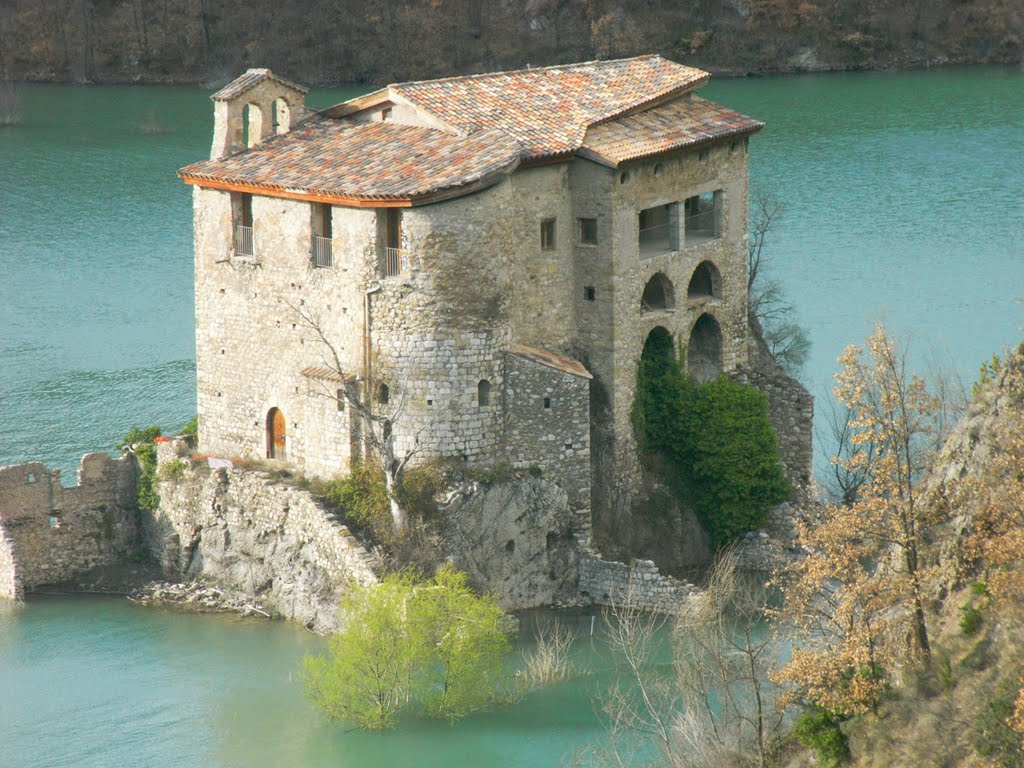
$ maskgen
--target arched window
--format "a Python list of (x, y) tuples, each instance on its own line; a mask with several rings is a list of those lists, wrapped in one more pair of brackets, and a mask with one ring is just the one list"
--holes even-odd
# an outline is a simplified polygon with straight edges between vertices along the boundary
[(718, 322), (712, 315), (705, 313), (700, 316), (694, 325), (690, 335), (687, 351), (687, 368), (692, 377), (699, 382), (709, 381), (721, 373), (723, 366), (723, 358), (722, 354), (723, 344), (721, 328)]
[(244, 106), (242, 118), (242, 143), (245, 148), (251, 147), (262, 141), (263, 117), (260, 107), (255, 104), (249, 103)]
[(482, 407), (490, 405), (490, 394), (491, 386), (488, 380), (483, 379), (478, 382), (478, 405)]
[(716, 266), (711, 261), (703, 261), (697, 266), (688, 284), (687, 299), (713, 298), (717, 299), (721, 298), (721, 276)]
[(288, 103), (282, 98), (278, 98), (274, 100), (272, 107), (273, 113), (273, 134), (278, 135), (283, 134), (288, 132), (290, 127), (290, 109)]
[(380, 383), (377, 392), (377, 402), (381, 404), (389, 404), (390, 394), (389, 387), (384, 383)]
[(647, 312), (671, 309), (675, 308), (674, 287), (669, 279), (662, 273), (658, 271), (647, 283), (642, 294), (641, 307), (641, 312)]

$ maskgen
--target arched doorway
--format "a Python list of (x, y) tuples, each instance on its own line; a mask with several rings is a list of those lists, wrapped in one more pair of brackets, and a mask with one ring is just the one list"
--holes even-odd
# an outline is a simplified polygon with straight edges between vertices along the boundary
[(690, 335), (687, 351), (687, 370), (694, 379), (699, 382), (709, 381), (717, 376), (723, 370), (722, 353), (723, 346), (721, 329), (718, 322), (712, 315), (705, 313), (700, 316), (694, 325)]
[(687, 298), (691, 299), (706, 298), (713, 298), (717, 299), (721, 297), (721, 277), (719, 271), (711, 261), (704, 261), (699, 264), (691, 277), (687, 290)]
[(663, 273), (659, 272), (650, 278), (643, 291), (641, 302), (641, 312), (645, 312), (674, 309), (675, 305), (674, 287), (669, 279)]
[(286, 421), (282, 411), (275, 407), (268, 412), (266, 424), (267, 436), (267, 457), (274, 459), (286, 459)]

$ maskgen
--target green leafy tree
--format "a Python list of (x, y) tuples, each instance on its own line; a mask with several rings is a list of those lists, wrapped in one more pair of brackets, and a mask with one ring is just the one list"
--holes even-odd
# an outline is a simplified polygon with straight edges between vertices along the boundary
[(307, 656), (304, 660), (304, 677), (308, 695), (328, 717), (349, 721), (367, 730), (392, 727), (400, 713), (416, 705), (431, 716), (457, 719), (502, 699), (511, 689), (511, 669), (506, 662), (510, 647), (510, 630), (493, 597), (472, 593), (464, 574), (446, 565), (429, 581), (419, 580), (407, 573), (387, 576), (379, 585), (356, 587), (340, 604), (346, 621), (345, 629), (331, 638), (327, 656)]

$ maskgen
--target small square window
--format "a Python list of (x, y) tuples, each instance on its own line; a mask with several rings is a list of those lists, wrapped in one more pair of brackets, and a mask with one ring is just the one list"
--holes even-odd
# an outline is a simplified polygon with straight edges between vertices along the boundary
[(540, 228), (541, 249), (547, 251), (555, 249), (555, 219), (542, 220)]
[(595, 301), (596, 296), (596, 292), (594, 286), (586, 286), (584, 290), (585, 294), (585, 299), (588, 301)]
[(598, 235), (597, 222), (596, 218), (579, 218), (579, 238), (581, 244), (594, 245), (598, 244)]
[(543, 401), (543, 405), (544, 409), (550, 409), (551, 407), (551, 398), (549, 397), (545, 397)]

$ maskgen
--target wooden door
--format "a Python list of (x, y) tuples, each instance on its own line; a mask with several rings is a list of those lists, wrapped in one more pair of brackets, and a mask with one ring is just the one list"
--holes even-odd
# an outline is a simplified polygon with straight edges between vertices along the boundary
[(276, 408), (272, 408), (268, 414), (267, 421), (267, 452), (268, 458), (282, 459), (286, 458), (286, 421), (282, 411)]

